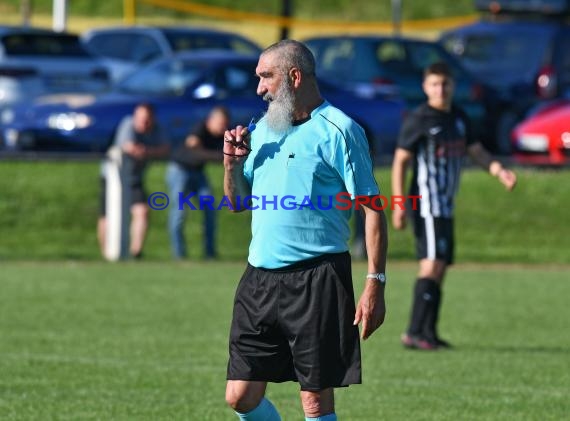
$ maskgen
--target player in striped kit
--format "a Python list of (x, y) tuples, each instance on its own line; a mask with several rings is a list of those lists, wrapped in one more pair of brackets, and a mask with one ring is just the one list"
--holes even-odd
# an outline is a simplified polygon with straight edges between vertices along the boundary
[[(447, 267), (453, 263), (454, 242), (453, 227), (454, 199), (458, 188), (462, 164), (466, 155), (500, 181), (510, 192), (516, 184), (516, 175), (491, 156), (473, 137), (467, 115), (452, 103), (454, 83), (449, 67), (444, 63), (435, 63), (425, 69), (423, 87), (428, 100), (416, 109), (406, 118), (399, 137), (392, 168), (392, 195), (404, 195), (406, 173), (409, 163), (414, 167), (410, 190), (411, 195), (421, 195), (420, 206), (410, 214), (413, 225), (419, 269), (414, 290), (410, 324), (401, 339), (403, 345), (408, 348), (431, 350), (450, 347), (449, 343), (438, 336), (437, 325), (442, 293), (442, 285)], [(406, 224), (406, 209), (395, 209), (392, 215), (395, 229), (403, 229)]]

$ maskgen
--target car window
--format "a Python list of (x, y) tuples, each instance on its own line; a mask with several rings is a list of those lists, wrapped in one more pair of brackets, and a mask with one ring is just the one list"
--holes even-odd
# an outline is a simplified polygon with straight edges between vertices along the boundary
[(542, 13), (549, 14), (567, 14), (570, 10), (570, 0), (475, 0), (474, 5), (477, 10), (485, 11), (489, 11), (497, 8), (504, 12), (512, 12), (516, 13), (525, 12), (529, 12), (538, 14)]
[(203, 34), (195, 33), (173, 32), (166, 32), (165, 34), (168, 42), (174, 51), (182, 51), (200, 49), (219, 49), (230, 50), (250, 54), (256, 54), (261, 50), (257, 46), (238, 37), (228, 36), (217, 34)]
[(130, 50), (133, 40), (132, 41), (133, 36), (131, 34), (113, 33), (102, 33), (100, 34), (95, 34), (86, 42), (87, 48), (93, 53), (105, 57), (117, 59), (127, 60), (130, 54)]
[(408, 49), (411, 65), (415, 70), (421, 71), (430, 65), (436, 62), (449, 62), (448, 57), (445, 57), (444, 52), (434, 45), (417, 43), (408, 44)]
[(248, 42), (248, 41), (237, 38), (230, 38), (228, 45), (230, 45), (231, 50), (234, 51), (245, 54), (249, 54), (256, 55), (262, 52), (258, 46)]
[(570, 32), (563, 32), (560, 36), (558, 44), (558, 48), (555, 53), (556, 55), (555, 60), (559, 60), (559, 79), (560, 89), (561, 95), (565, 96), (570, 97), (570, 43), (566, 41), (570, 36)]
[(187, 62), (180, 60), (170, 60), (168, 61), (163, 61), (134, 74), (123, 81), (119, 86), (119, 90), (126, 92), (137, 94), (148, 94), (170, 96), (180, 96), (184, 94), (187, 88), (203, 75), (206, 64), (199, 64), (195, 62)]
[(570, 73), (570, 31), (564, 31), (559, 35), (558, 44), (557, 42), (558, 50), (555, 54), (559, 55), (560, 58), (561, 68), (565, 73)]
[(74, 35), (50, 34), (13, 34), (2, 37), (1, 42), (6, 56), (39, 56), (62, 57), (84, 57), (89, 55), (82, 46), (78, 37)]
[(330, 78), (340, 80), (348, 78), (354, 63), (356, 53), (355, 48), (355, 44), (352, 40), (346, 39), (340, 39), (318, 45), (315, 49), (316, 53), (317, 69), (318, 74), (325, 78)]
[(158, 44), (152, 37), (145, 34), (112, 32), (108, 32), (93, 35), (87, 42), (88, 49), (93, 53), (100, 56), (132, 62), (139, 63), (143, 63), (161, 56), (161, 50)]
[(247, 96), (256, 96), (256, 91), (258, 80), (255, 76), (255, 66), (242, 66), (233, 65), (229, 66), (222, 68), (216, 85), (221, 89), (225, 89), (230, 95)]
[(409, 55), (411, 67), (415, 69), (419, 73), (423, 74), (423, 70), (432, 64), (438, 62), (444, 62), (448, 65), (454, 79), (458, 80), (470, 78), (467, 74), (466, 70), (458, 63), (457, 59), (452, 56), (437, 44), (415, 43), (406, 44)]
[(144, 63), (161, 56), (162, 52), (157, 42), (151, 37), (147, 35), (143, 34), (138, 34), (132, 37), (132, 45), (130, 49), (129, 59), (137, 63)]
[(390, 72), (397, 73), (410, 73), (412, 70), (409, 65), (409, 61), (405, 47), (402, 43), (391, 41), (383, 41), (378, 44), (376, 50), (376, 57), (381, 64), (383, 69)]
[(548, 38), (547, 34), (535, 31), (504, 31), (499, 35), (482, 33), (478, 34), (471, 34), (464, 37), (451, 37), (445, 41), (446, 47), (461, 58), (467, 68), (476, 71), (482, 68), (492, 68), (496, 71), (516, 70), (523, 68), (530, 72), (535, 72), (543, 63), (548, 50)]

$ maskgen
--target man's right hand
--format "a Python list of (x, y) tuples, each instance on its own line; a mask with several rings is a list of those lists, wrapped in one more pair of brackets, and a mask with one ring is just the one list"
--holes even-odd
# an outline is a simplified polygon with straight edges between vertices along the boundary
[(223, 148), (224, 158), (224, 165), (230, 165), (242, 163), (250, 152), (249, 139), (250, 141), (250, 135), (246, 127), (239, 125), (234, 129), (225, 131), (224, 136), (224, 144)]
[(401, 230), (405, 228), (406, 226), (406, 214), (405, 210), (401, 209), (394, 209), (392, 213), (392, 221), (393, 227), (397, 230)]
[(144, 145), (140, 143), (130, 142), (128, 142), (124, 144), (122, 148), (125, 153), (133, 158), (138, 160), (142, 160), (145, 159), (146, 151), (146, 149)]
[(223, 151), (224, 155), (224, 193), (230, 200), (234, 212), (240, 212), (245, 209), (239, 202), (238, 196), (246, 196), (251, 194), (251, 187), (248, 183), (243, 173), (246, 159), (250, 152), (249, 141), (250, 135), (246, 128), (242, 126), (238, 126), (234, 129), (225, 131)]

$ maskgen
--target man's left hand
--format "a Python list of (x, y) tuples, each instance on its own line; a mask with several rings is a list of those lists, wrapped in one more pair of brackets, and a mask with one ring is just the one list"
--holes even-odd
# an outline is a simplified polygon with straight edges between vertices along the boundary
[(362, 323), (361, 339), (365, 340), (372, 335), (373, 332), (381, 326), (384, 321), (386, 310), (384, 296), (384, 287), (378, 281), (374, 280), (368, 279), (364, 290), (357, 304), (354, 324), (356, 325)]
[(502, 169), (498, 174), (498, 178), (499, 180), (505, 187), (508, 191), (512, 191), (517, 183), (517, 179), (516, 175), (513, 171), (506, 169)]

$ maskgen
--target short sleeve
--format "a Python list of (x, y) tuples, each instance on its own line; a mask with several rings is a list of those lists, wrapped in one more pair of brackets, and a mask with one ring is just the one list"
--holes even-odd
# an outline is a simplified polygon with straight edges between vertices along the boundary
[(422, 135), (421, 128), (419, 124), (418, 119), (414, 114), (410, 114), (405, 119), (402, 125), (399, 135), (397, 143), (397, 147), (411, 151), (415, 151), (417, 144), (420, 140)]
[(117, 130), (114, 141), (114, 145), (121, 147), (130, 141), (134, 141), (135, 135), (131, 116), (125, 116), (121, 121)]
[(478, 140), (476, 139), (471, 121), (467, 114), (463, 111), (460, 111), (460, 115), (465, 127), (465, 139), (467, 146), (469, 146), (477, 142)]
[(244, 164), (243, 170), (243, 174), (246, 180), (251, 187), (253, 183), (253, 164), (254, 160), (253, 157), (254, 155), (250, 153), (247, 158)]
[(337, 142), (333, 165), (344, 182), (347, 191), (352, 197), (378, 195), (379, 189), (373, 174), (373, 169), (368, 142), (364, 130), (354, 122), (346, 132), (339, 132), (339, 138)]

